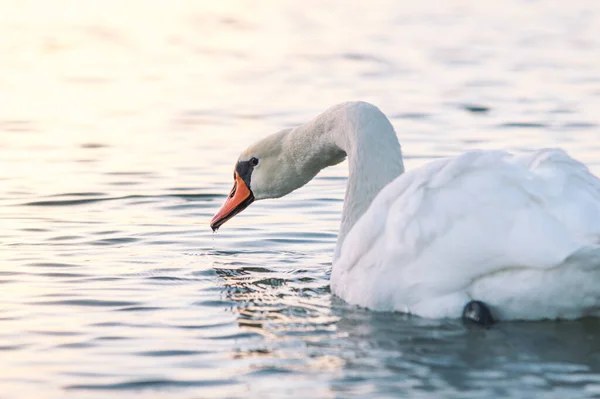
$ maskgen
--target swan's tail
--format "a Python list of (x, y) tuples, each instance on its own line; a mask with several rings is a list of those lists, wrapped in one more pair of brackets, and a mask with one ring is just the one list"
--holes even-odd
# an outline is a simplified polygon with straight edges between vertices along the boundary
[(600, 269), (600, 243), (597, 245), (591, 245), (583, 247), (569, 256), (559, 268), (569, 268), (569, 266), (576, 268), (580, 268), (584, 270), (591, 270)]
[(558, 266), (549, 269), (525, 268), (511, 270), (482, 278), (473, 285), (469, 293), (471, 297), (482, 301), (490, 306), (495, 316), (499, 320), (574, 319), (591, 315), (600, 317), (600, 245), (583, 247), (574, 253)]

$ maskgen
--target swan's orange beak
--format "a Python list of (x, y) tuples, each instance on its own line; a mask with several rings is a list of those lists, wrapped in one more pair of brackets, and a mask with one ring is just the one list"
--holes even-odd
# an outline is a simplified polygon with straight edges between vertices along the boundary
[(234, 185), (227, 199), (221, 208), (213, 218), (210, 225), (213, 231), (216, 231), (220, 226), (239, 213), (252, 203), (254, 200), (254, 196), (251, 190), (247, 186), (243, 179), (239, 176), (237, 172), (234, 172)]

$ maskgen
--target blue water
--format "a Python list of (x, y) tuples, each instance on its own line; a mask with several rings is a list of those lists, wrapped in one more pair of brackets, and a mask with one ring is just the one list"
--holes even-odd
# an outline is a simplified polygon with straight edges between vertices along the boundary
[(467, 329), (458, 321), (425, 320), (400, 314), (370, 312), (350, 306), (330, 294), (328, 282), (344, 193), (346, 162), (323, 172), (310, 184), (284, 198), (256, 203), (213, 235), (208, 224), (230, 189), (232, 169), (239, 152), (261, 136), (304, 122), (336, 102), (361, 99), (378, 105), (392, 120), (402, 144), (408, 170), (440, 157), (475, 148), (520, 150), (561, 146), (600, 175), (600, 3), (595, 1), (415, 2), (401, 1), (349, 2), (167, 2), (151, 1), (65, 2), (41, 0), (0, 4), (0, 390), (0, 398), (207, 398), (458, 397), (571, 398), (600, 396), (600, 321), (505, 323), (488, 330)]

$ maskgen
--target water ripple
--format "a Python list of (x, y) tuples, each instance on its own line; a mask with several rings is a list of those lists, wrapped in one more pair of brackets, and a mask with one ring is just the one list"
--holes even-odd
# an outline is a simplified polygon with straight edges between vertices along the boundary
[(73, 300), (49, 301), (33, 302), (30, 304), (36, 305), (53, 306), (57, 305), (62, 306), (85, 307), (119, 307), (136, 306), (140, 304), (136, 302), (126, 301), (107, 300), (91, 299), (71, 299)]
[[(177, 198), (189, 201), (211, 201), (215, 199), (220, 199), (225, 197), (225, 194), (219, 194), (202, 193), (198, 194), (179, 194), (157, 195), (132, 195), (112, 197), (90, 198), (80, 199), (48, 200), (34, 201), (18, 204), (21, 206), (65, 206), (89, 204), (93, 203), (109, 201), (126, 200), (134, 199), (135, 200), (159, 200), (165, 198)], [(54, 197), (63, 196), (61, 195), (55, 195)], [(66, 196), (73, 195), (71, 194), (66, 194)]]
[(71, 385), (65, 386), (65, 389), (70, 390), (132, 390), (155, 389), (173, 388), (210, 387), (233, 384), (231, 381), (215, 380), (182, 380), (160, 379), (156, 379), (154, 380), (144, 380), (128, 381), (119, 383), (105, 384), (91, 384)]

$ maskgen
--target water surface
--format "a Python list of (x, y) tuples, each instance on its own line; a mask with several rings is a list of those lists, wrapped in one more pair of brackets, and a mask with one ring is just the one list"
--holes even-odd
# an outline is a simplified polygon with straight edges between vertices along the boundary
[(573, 322), (506, 323), (487, 331), (467, 329), (457, 321), (424, 320), (400, 314), (370, 312), (348, 305), (331, 295), (328, 283), (343, 197), (347, 163), (328, 169), (307, 186), (282, 199), (256, 203), (213, 235), (207, 224), (230, 190), (232, 168), (239, 152), (260, 136), (304, 122), (334, 103), (358, 99), (376, 103), (392, 120), (404, 149), (407, 169), (473, 148), (521, 150), (561, 146), (600, 175), (600, 5), (594, 1), (423, 2), (260, 1), (256, 2), (63, 2), (42, 0), (0, 4), (0, 397), (79, 398), (175, 397), (179, 398), (288, 397), (511, 397), (590, 398), (600, 394), (600, 322), (592, 319)]

